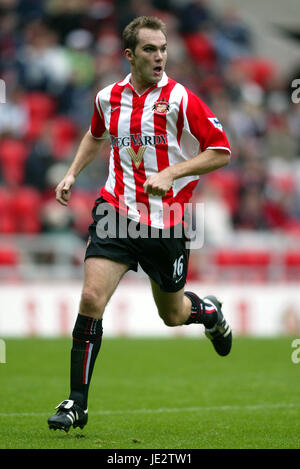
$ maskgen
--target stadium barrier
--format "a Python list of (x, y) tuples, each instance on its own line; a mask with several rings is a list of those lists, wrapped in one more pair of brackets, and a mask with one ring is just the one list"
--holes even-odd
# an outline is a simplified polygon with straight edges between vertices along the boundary
[[(9, 284), (0, 286), (0, 337), (58, 337), (70, 335), (77, 314), (82, 284), (76, 281), (68, 283), (45, 283), (37, 282), (25, 284)], [(217, 293), (224, 303), (224, 312), (236, 335), (263, 336), (296, 335), (300, 333), (300, 322), (299, 287), (295, 284), (271, 285), (231, 285), (201, 284), (197, 282), (189, 282), (187, 287), (203, 296), (208, 294)], [(123, 279), (110, 301), (105, 312), (103, 324), (106, 337), (126, 336), (203, 336), (203, 328), (196, 325), (170, 328), (166, 326), (158, 316), (148, 281), (142, 280), (133, 283)]]

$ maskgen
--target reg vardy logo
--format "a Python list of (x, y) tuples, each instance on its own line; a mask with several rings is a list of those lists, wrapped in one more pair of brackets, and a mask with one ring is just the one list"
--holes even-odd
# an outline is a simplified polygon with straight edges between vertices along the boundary
[(138, 169), (143, 159), (144, 154), (148, 146), (164, 145), (168, 144), (167, 134), (155, 135), (130, 134), (129, 136), (118, 137), (110, 136), (111, 144), (113, 148), (121, 149), (125, 147), (126, 150), (130, 156), (136, 167)]
[(155, 146), (161, 144), (167, 145), (168, 143), (167, 134), (154, 135), (129, 134), (131, 135), (120, 137), (116, 137), (112, 135), (110, 137), (112, 147), (120, 149), (124, 147), (130, 147), (151, 146)]

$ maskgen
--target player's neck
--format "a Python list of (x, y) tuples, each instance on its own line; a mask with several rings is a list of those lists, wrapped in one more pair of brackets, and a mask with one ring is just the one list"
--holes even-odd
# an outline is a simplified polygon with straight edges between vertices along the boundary
[(147, 83), (141, 80), (140, 80), (132, 73), (131, 75), (130, 82), (132, 86), (136, 92), (139, 96), (143, 95), (148, 89), (152, 88), (155, 84), (156, 83)]

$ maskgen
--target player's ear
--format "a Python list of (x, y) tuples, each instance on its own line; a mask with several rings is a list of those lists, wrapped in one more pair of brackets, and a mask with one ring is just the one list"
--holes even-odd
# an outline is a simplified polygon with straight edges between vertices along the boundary
[(134, 64), (134, 60), (135, 56), (132, 50), (128, 48), (124, 50), (124, 54), (127, 59), (130, 63), (131, 64), (133, 65)]

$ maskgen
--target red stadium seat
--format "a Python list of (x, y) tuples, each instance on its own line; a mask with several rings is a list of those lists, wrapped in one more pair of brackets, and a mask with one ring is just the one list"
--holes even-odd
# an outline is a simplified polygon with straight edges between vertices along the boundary
[(284, 280), (287, 281), (291, 282), (295, 281), (299, 282), (300, 278), (300, 250), (290, 250), (285, 253), (283, 257), (284, 271), (285, 275), (284, 276)]
[(269, 265), (270, 261), (270, 253), (266, 251), (246, 250), (230, 250), (225, 249), (217, 252), (216, 256), (218, 265), (223, 266), (264, 266)]
[(257, 57), (244, 57), (236, 60), (234, 63), (239, 69), (243, 71), (250, 80), (255, 82), (264, 88), (268, 86), (268, 84), (273, 78), (277, 72), (277, 68), (275, 63), (269, 59)]
[(16, 247), (15, 247), (11, 245), (5, 245), (0, 247), (0, 266), (14, 266), (18, 264), (19, 260), (19, 254)]
[(298, 251), (287, 251), (289, 252), (285, 253), (284, 260), (285, 265), (289, 267), (300, 267), (300, 250), (296, 250)]
[(17, 232), (17, 223), (13, 209), (12, 204), (13, 197), (10, 191), (0, 186), (0, 234), (11, 234)]
[(185, 35), (184, 39), (186, 46), (191, 58), (196, 64), (201, 66), (204, 70), (209, 71), (213, 71), (216, 66), (216, 54), (214, 46), (209, 36), (203, 33), (197, 33), (199, 32)]
[(40, 212), (42, 204), (42, 198), (40, 193), (35, 189), (31, 187), (23, 187), (16, 191), (14, 196), (13, 207), (14, 214), (17, 221), (18, 232), (25, 233), (37, 233), (41, 230), (40, 217)]
[(249, 280), (261, 282), (267, 281), (269, 277), (269, 268), (271, 264), (271, 256), (270, 252), (262, 250), (242, 250), (224, 249), (216, 252), (215, 261), (219, 269), (219, 273), (222, 278), (238, 281), (245, 281)]
[(238, 191), (240, 186), (240, 182), (238, 177), (234, 171), (226, 170), (228, 171), (213, 172), (206, 175), (207, 183), (212, 187), (216, 187), (219, 191), (231, 212), (235, 211), (237, 207), (239, 202)]
[(17, 232), (17, 222), (13, 214), (6, 214), (3, 216), (1, 216), (0, 221), (0, 234), (12, 234)]
[(23, 106), (27, 109), (29, 117), (28, 128), (26, 136), (29, 140), (34, 140), (40, 136), (44, 128), (46, 122), (53, 116), (56, 109), (56, 103), (54, 99), (50, 96), (45, 93), (39, 92), (33, 92), (26, 94), (23, 100)]
[(52, 137), (52, 151), (54, 158), (61, 159), (69, 157), (74, 147), (78, 132), (77, 126), (70, 118), (64, 117), (59, 116), (52, 120), (50, 124), (50, 130)]
[(87, 231), (88, 227), (91, 222), (91, 210), (93, 206), (96, 197), (94, 193), (93, 194), (83, 191), (77, 189), (73, 191), (69, 206), (73, 213), (74, 217), (74, 227), (79, 234), (85, 235)]
[(40, 218), (36, 216), (34, 217), (29, 216), (25, 216), (19, 221), (19, 225), (18, 227), (20, 232), (26, 234), (36, 234), (40, 233), (41, 229), (41, 224), (39, 219)]
[(8, 139), (3, 139), (0, 143), (0, 160), (2, 176), (6, 183), (13, 184), (22, 184), (24, 177), (24, 170), (25, 162), (29, 152), (27, 145), (22, 141), (10, 138), (6, 138)]
[(10, 191), (5, 188), (0, 186), (0, 218), (5, 213), (10, 211), (10, 207), (11, 197)]

